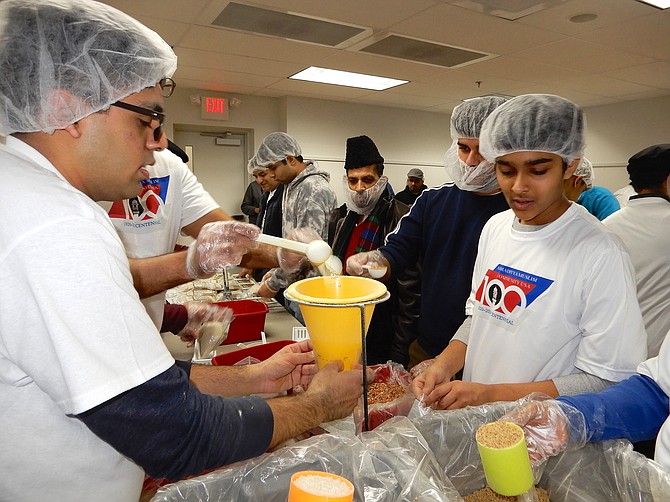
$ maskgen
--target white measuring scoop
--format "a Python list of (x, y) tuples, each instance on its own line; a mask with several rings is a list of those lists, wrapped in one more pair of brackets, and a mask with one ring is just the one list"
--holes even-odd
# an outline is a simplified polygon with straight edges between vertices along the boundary
[(306, 256), (312, 265), (317, 266), (321, 265), (327, 262), (332, 255), (332, 251), (330, 247), (325, 241), (317, 239), (309, 243), (305, 243), (268, 235), (264, 234), (260, 234), (255, 241), (282, 248), (302, 254)]

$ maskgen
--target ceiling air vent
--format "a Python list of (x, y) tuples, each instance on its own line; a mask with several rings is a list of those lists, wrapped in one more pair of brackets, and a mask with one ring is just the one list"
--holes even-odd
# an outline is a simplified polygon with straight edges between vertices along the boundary
[(492, 55), (444, 45), (421, 41), (396, 35), (391, 35), (359, 50), (361, 51), (406, 60), (451, 68), (485, 58), (489, 58)]
[(450, 2), (454, 5), (485, 14), (494, 16), (508, 20), (514, 20), (557, 6), (567, 0), (462, 0), (458, 1)]
[(212, 24), (216, 26), (248, 32), (335, 47), (345, 41), (363, 32), (365, 29), (310, 18), (231, 2), (221, 12)]

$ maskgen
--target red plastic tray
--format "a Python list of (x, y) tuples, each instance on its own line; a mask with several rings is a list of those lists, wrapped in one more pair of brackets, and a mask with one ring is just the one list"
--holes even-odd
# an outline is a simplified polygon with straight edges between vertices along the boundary
[(218, 355), (212, 358), (211, 363), (216, 366), (233, 365), (243, 360), (248, 357), (251, 357), (263, 361), (270, 357), (285, 346), (295, 343), (297, 343), (291, 340), (280, 340), (278, 341), (258, 345), (232, 352)]
[(265, 303), (253, 300), (236, 300), (225, 302), (217, 302), (214, 304), (224, 307), (232, 308), (234, 313), (234, 317), (229, 329), (228, 335), (222, 344), (230, 344), (261, 339), (261, 332), (264, 328), (266, 314), (268, 313), (268, 307)]

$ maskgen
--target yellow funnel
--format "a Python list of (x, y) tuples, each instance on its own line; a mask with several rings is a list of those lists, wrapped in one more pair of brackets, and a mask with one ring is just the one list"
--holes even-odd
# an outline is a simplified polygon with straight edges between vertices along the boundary
[(365, 313), (365, 332), (367, 332), (374, 309), (375, 304), (387, 300), (388, 294), (384, 284), (372, 279), (353, 276), (328, 276), (311, 278), (299, 281), (289, 286), (284, 293), (286, 297), (298, 303), (314, 347), (317, 363), (320, 368), (334, 360), (342, 360), (345, 370), (351, 369), (352, 365), (360, 362), (362, 350), (361, 317), (363, 309)]

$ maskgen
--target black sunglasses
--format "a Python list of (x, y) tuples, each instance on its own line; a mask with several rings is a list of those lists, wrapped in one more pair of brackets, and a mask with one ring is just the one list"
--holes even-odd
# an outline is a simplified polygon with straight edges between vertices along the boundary
[(126, 103), (121, 101), (118, 101), (111, 104), (111, 106), (115, 106), (121, 108), (156, 119), (159, 123), (158, 127), (153, 131), (153, 136), (155, 141), (159, 141), (162, 133), (162, 128), (165, 118), (165, 114), (157, 111), (142, 107)]

